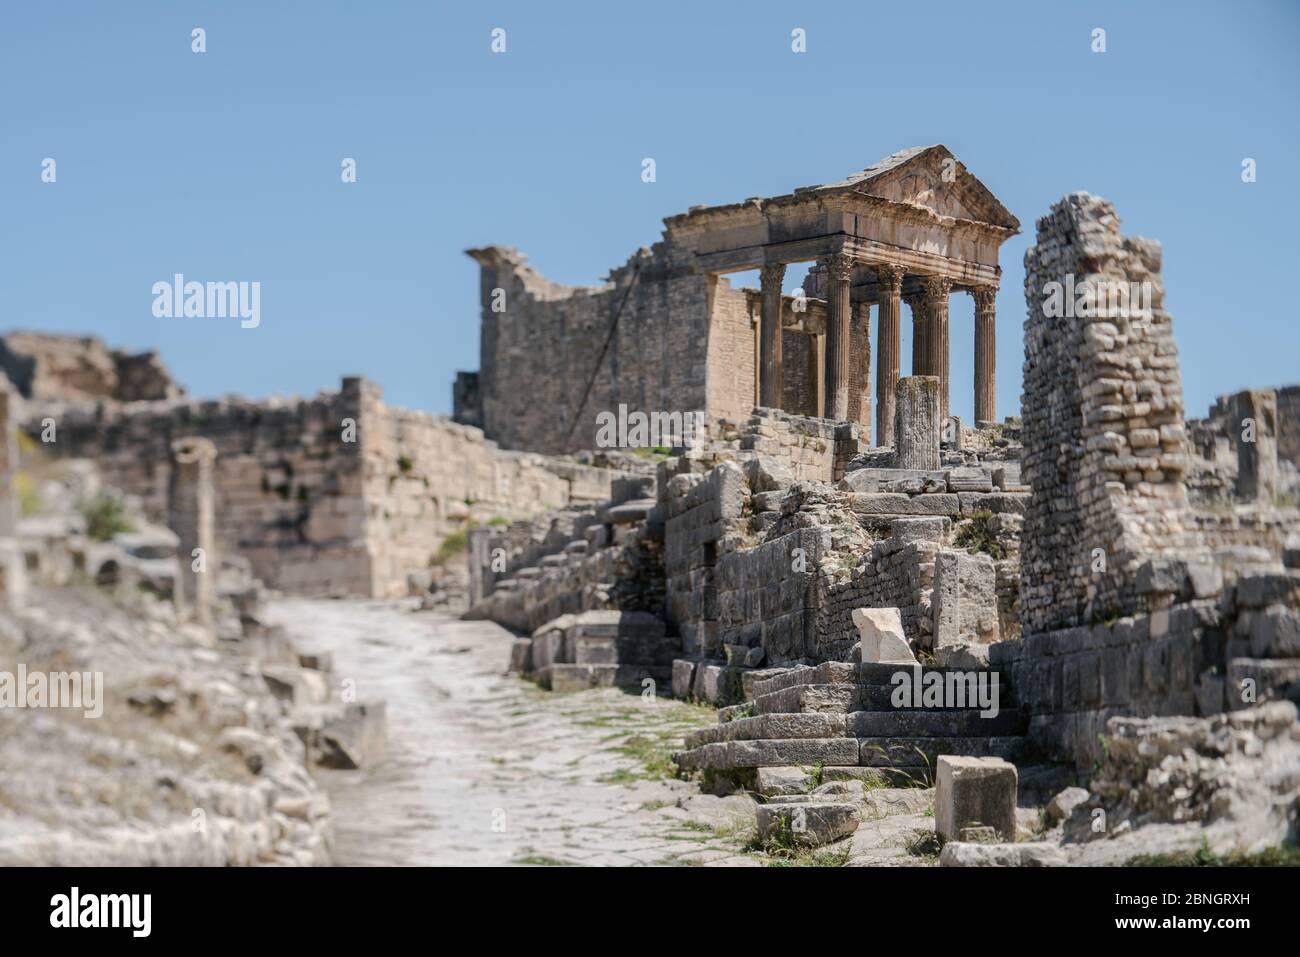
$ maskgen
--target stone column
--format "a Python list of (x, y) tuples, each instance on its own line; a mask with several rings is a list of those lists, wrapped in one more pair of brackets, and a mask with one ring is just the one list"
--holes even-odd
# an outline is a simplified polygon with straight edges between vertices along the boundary
[(1229, 426), (1236, 434), (1238, 470), (1237, 497), (1244, 500), (1272, 505), (1276, 495), (1278, 472), (1277, 427), (1277, 398), (1275, 390), (1248, 390), (1234, 395), (1235, 415)]
[(854, 393), (850, 400), (851, 419), (869, 431), (871, 426), (871, 302), (861, 302), (856, 305), (853, 326), (853, 347), (851, 351), (853, 366), (851, 377)]
[(177, 585), (177, 604), (192, 609), (193, 617), (201, 624), (210, 625), (217, 565), (214, 543), (215, 532), (213, 466), (216, 456), (216, 446), (209, 440), (201, 438), (183, 438), (172, 443), (173, 463), (169, 493), (169, 525), (179, 538), (178, 557), (180, 567)]
[(927, 349), (926, 374), (939, 377), (940, 383), (941, 417), (947, 417), (950, 404), (949, 373), (949, 297), (952, 281), (946, 277), (927, 276), (924, 283), (926, 304), (927, 328), (926, 343)]
[(997, 287), (987, 285), (975, 287), (972, 293), (975, 303), (975, 386), (975, 423), (977, 427), (985, 427), (996, 423), (996, 345), (995, 310)]
[(878, 326), (877, 373), (876, 446), (893, 446), (895, 397), (900, 371), (900, 336), (901, 292), (904, 270), (899, 266), (888, 265), (877, 267), (880, 301)]
[(829, 285), (827, 321), (826, 358), (826, 417), (844, 422), (848, 417), (850, 323), (851, 319), (850, 286), (853, 262), (850, 256), (836, 254), (824, 260)]
[(940, 411), (939, 378), (932, 376), (912, 376), (899, 379), (896, 394), (895, 425), (895, 468), (926, 470), (938, 470), (940, 462), (939, 452), (941, 420)]
[(0, 537), (11, 537), (16, 535), (19, 510), (16, 487), (16, 475), (19, 459), (15, 418), (17, 397), (4, 378), (0, 376), (0, 444)]
[(760, 323), (761, 329), (760, 388), (760, 406), (777, 409), (782, 408), (783, 383), (782, 362), (782, 284), (786, 268), (783, 263), (765, 264), (761, 270), (762, 307)]
[(912, 316), (913, 333), (911, 375), (921, 375), (928, 374), (927, 367), (928, 356), (927, 351), (927, 313), (924, 295), (920, 292), (903, 293), (902, 300), (909, 308)]

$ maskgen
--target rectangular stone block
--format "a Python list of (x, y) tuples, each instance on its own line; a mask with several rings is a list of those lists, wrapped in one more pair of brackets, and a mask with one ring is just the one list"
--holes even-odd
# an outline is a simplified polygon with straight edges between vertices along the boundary
[(992, 827), (1003, 841), (1015, 841), (1016, 806), (1018, 786), (1016, 767), (1005, 760), (989, 757), (968, 757), (945, 755), (937, 759), (935, 805), (935, 830), (945, 840), (954, 840), (963, 828), (978, 826)]

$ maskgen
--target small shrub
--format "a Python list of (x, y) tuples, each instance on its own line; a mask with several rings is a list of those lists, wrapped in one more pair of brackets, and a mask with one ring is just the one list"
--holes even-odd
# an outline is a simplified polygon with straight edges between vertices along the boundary
[(399, 472), (403, 474), (407, 474), (413, 469), (414, 465), (413, 461), (410, 456), (403, 453), (399, 456), (397, 461)]
[(452, 559), (466, 551), (468, 543), (468, 531), (463, 529), (451, 533), (444, 538), (433, 558), (431, 565), (443, 565)]
[(956, 546), (972, 552), (984, 552), (996, 561), (1005, 558), (1005, 551), (997, 540), (990, 526), (993, 518), (993, 512), (985, 510), (974, 512), (969, 521), (958, 530), (954, 540)]
[(127, 518), (124, 504), (117, 498), (106, 492), (101, 491), (94, 499), (82, 505), (81, 511), (87, 523), (87, 534), (95, 541), (108, 541), (120, 533), (133, 531), (134, 527)]

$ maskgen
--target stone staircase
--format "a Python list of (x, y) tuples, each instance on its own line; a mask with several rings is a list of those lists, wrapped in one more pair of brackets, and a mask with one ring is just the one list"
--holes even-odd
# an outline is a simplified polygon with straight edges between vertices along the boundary
[[(719, 711), (719, 724), (687, 735), (686, 750), (673, 756), (682, 769), (733, 778), (738, 785), (752, 785), (751, 774), (762, 768), (804, 766), (839, 769), (835, 777), (883, 778), (896, 783), (930, 784), (937, 756), (947, 754), (1001, 757), (1018, 764), (1030, 755), (1026, 716), (1013, 697), (1005, 675), (997, 669), (951, 669), (888, 664), (861, 664), (829, 662), (812, 667), (803, 667), (755, 683), (753, 700)], [(940, 680), (956, 682), (958, 676), (972, 676), (990, 683), (997, 678), (998, 714), (985, 717), (974, 701), (963, 707), (894, 706), (891, 699), (898, 687), (891, 681), (900, 671), (921, 679), (922, 685)]]

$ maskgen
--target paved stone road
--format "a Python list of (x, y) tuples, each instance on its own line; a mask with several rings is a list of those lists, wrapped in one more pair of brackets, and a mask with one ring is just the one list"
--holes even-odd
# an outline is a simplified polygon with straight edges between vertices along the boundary
[(502, 672), (508, 657), (509, 634), (489, 622), (464, 622), (433, 613), (414, 613), (410, 602), (282, 600), (271, 606), (271, 618), (287, 627), (300, 647), (333, 651), (337, 680), (353, 679), (359, 699), (380, 698), (388, 702), (389, 747), (376, 767), (358, 772), (324, 772), (335, 806), (337, 862), (344, 865), (653, 864), (758, 864), (757, 858), (740, 850), (752, 830), (753, 806), (749, 797), (716, 798), (699, 794), (696, 785), (655, 775), (685, 730), (717, 720), (712, 710), (607, 689), (555, 696)]

